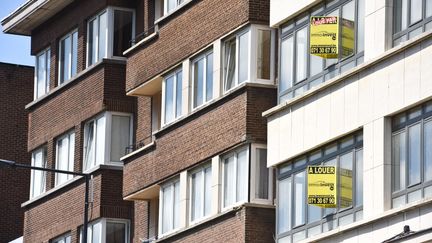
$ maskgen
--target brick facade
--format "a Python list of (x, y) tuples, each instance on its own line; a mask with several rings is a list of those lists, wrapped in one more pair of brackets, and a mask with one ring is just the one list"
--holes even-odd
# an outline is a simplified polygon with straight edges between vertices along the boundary
[[(14, 161), (24, 164), (30, 164), (31, 159), (29, 154), (26, 149), (27, 131), (27, 112), (24, 106), (33, 99), (33, 79), (34, 71), (33, 67), (22, 66), (10, 64), (0, 63), (0, 125), (0, 158)], [(24, 211), (20, 206), (21, 203), (27, 200), (29, 196), (30, 174), (29, 170), (22, 170), (0, 167), (0, 193), (1, 197), (0, 218), (0, 242), (7, 242), (15, 239), (23, 235), (23, 227)]]

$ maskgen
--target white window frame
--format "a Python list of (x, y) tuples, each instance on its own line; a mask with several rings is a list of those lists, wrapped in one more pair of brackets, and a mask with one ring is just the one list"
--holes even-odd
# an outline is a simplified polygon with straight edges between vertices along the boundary
[[(183, 116), (183, 111), (182, 107), (180, 107), (181, 113), (179, 116), (176, 116), (177, 106), (177, 78), (177, 74), (181, 72), (182, 80), (181, 85), (182, 83), (182, 91), (180, 92), (183, 92), (183, 83), (187, 81), (185, 79), (184, 81), (183, 72), (183, 68), (181, 65), (180, 67), (175, 69), (171, 72), (164, 76), (162, 84), (162, 105), (161, 109), (162, 111), (161, 118), (161, 122), (162, 126), (164, 126), (173, 123), (177, 120)], [(173, 97), (173, 116), (174, 118), (170, 121), (165, 122), (166, 113), (165, 109), (166, 97), (166, 80), (172, 77), (174, 78)], [(183, 106), (184, 98), (182, 93), (182, 99), (181, 106)]]
[[(102, 218), (89, 223), (88, 228), (88, 240), (90, 240), (91, 242), (92, 236), (92, 227), (97, 224), (100, 224), (101, 229), (100, 232), (99, 238), (101, 243), (105, 243), (106, 242), (107, 226), (106, 228), (107, 223), (120, 223), (125, 225), (126, 234), (125, 235), (125, 243), (129, 243), (130, 241), (130, 221), (125, 219), (107, 218)], [(80, 238), (79, 242), (81, 243), (82, 241), (82, 231), (83, 227), (81, 225), (80, 232)], [(100, 242), (95, 242), (98, 243)]]
[[(50, 69), (51, 71), (50, 64), (50, 57), (51, 55), (50, 46), (37, 54), (35, 60), (34, 84), (34, 100), (36, 100), (48, 93), (50, 89)], [(45, 90), (42, 94), (38, 94), (38, 72), (40, 64), (38, 60), (41, 55), (45, 55), (45, 63), (43, 64), (45, 67), (45, 74), (44, 72), (45, 80)]]
[(191, 1), (189, 0), (174, 0), (176, 1), (176, 5), (172, 10), (168, 10), (168, 1), (170, 0), (163, 0), (164, 2), (164, 12), (163, 10), (164, 16), (165, 16), (176, 11), (178, 9), (184, 4), (188, 1)]
[[(56, 169), (60, 169), (59, 162), (59, 147), (58, 142), (63, 139), (67, 137), (68, 139), (68, 148), (67, 163), (67, 167), (68, 167), (67, 171), (74, 171), (74, 164), (75, 158), (74, 154), (75, 152), (75, 148), (73, 148), (74, 150), (72, 151), (73, 155), (73, 157), (72, 161), (69, 161), (71, 152), (70, 149), (69, 151), (71, 138), (73, 134), (74, 146), (75, 147), (75, 131), (71, 131), (66, 134), (57, 138), (56, 143), (56, 156), (55, 163)], [(60, 173), (55, 173), (55, 186), (62, 184), (66, 183), (65, 182), (61, 183), (59, 183), (59, 179)], [(66, 174), (68, 175), (62, 174), (67, 177), (67, 181), (71, 180), (73, 177), (73, 175)]]
[[(191, 102), (191, 109), (194, 110), (204, 106), (208, 103), (210, 103), (213, 99), (214, 101), (214, 93), (213, 95), (214, 83), (215, 81), (213, 76), (214, 68), (214, 54), (213, 49), (205, 52), (194, 58), (192, 62), (191, 63), (191, 76), (192, 84), (191, 88), (192, 98), (190, 104)], [(195, 74), (195, 63), (196, 63), (201, 60), (204, 60), (203, 70), (203, 102), (201, 105), (195, 106), (194, 101), (195, 103), (195, 84), (196, 82), (194, 72)], [(212, 55), (213, 61), (213, 66), (211, 71), (213, 80), (212, 85), (212, 98), (207, 101), (207, 76), (208, 72), (207, 68), (208, 58), (209, 55)]]
[[(210, 212), (208, 215), (204, 215), (205, 211), (205, 184), (203, 184), (201, 188), (200, 189), (202, 193), (202, 198), (203, 212), (204, 210), (203, 215), (201, 218), (197, 218), (194, 220), (192, 220), (192, 201), (193, 197), (192, 192), (192, 174), (198, 173), (202, 173), (204, 183), (205, 183), (205, 170), (209, 168), (212, 170), (211, 177), (211, 184), (213, 181), (213, 172), (212, 163), (210, 162), (206, 162), (205, 164), (191, 171), (188, 176), (188, 181), (189, 189), (188, 187), (189, 199), (189, 213), (188, 218), (191, 225), (196, 224), (212, 216), (212, 209), (213, 205), (211, 205), (210, 206)], [(211, 198), (211, 202), (212, 204), (216, 201), (212, 198)], [(212, 191), (211, 190), (210, 194), (213, 198)]]
[[(247, 185), (249, 189), (250, 187), (250, 152), (249, 145), (247, 145), (235, 149), (234, 151), (228, 153), (221, 157), (221, 162), (220, 160), (221, 166), (221, 196), (220, 194), (221, 202), (221, 212), (226, 211), (232, 208), (243, 204), (248, 202), (249, 200), (250, 195), (249, 194), (250, 190), (247, 190), (248, 195), (246, 200), (241, 200), (227, 206), (224, 205), (225, 195), (225, 163), (225, 159), (233, 156), (235, 165), (234, 167), (235, 169), (235, 176), (237, 180), (237, 167), (238, 159), (237, 154), (245, 150), (246, 151), (247, 167)], [(236, 197), (237, 195), (237, 181), (236, 179), (235, 185)]]
[[(88, 172), (99, 165), (95, 161), (91, 167), (87, 168), (88, 167), (84, 164), (86, 160), (85, 155), (86, 157), (86, 153), (87, 147), (86, 149), (85, 144), (88, 135), (85, 131), (87, 130), (86, 128), (91, 121), (95, 121), (102, 117), (105, 117), (105, 126), (104, 130), (105, 132), (104, 141), (103, 162), (102, 164), (106, 165), (119, 166), (123, 166), (123, 161), (112, 161), (111, 156), (111, 140), (112, 118), (113, 115), (118, 116), (124, 116), (130, 118), (130, 123), (129, 144), (133, 144), (133, 115), (129, 113), (107, 111), (103, 113), (92, 118), (85, 123), (84, 127), (84, 134), (83, 157), (83, 164), (84, 172)], [(95, 134), (94, 137), (96, 139), (97, 134)], [(96, 146), (95, 144), (95, 155), (96, 153)], [(96, 160), (96, 157), (93, 158)]]
[[(166, 232), (163, 232), (163, 204), (164, 206), (163, 197), (163, 193), (164, 195), (163, 189), (168, 187), (172, 187), (172, 192), (171, 190), (173, 201), (173, 205), (171, 205), (173, 208), (173, 223), (172, 221), (173, 225), (175, 221), (175, 183), (179, 183), (180, 190), (179, 191), (179, 198), (181, 195), (181, 193), (183, 185), (182, 184), (179, 176), (174, 179), (172, 179), (160, 186), (159, 197), (159, 211), (158, 228), (158, 232), (159, 238), (173, 233), (177, 231), (182, 228), (181, 223), (180, 223), (179, 227), (175, 228), (173, 226), (173, 229)], [(182, 209), (181, 205), (180, 205), (178, 217), (182, 220), (181, 218), (182, 214)], [(180, 204), (181, 204), (181, 198), (180, 200)]]
[[(132, 38), (136, 37), (135, 36), (136, 20), (136, 12), (134, 9), (110, 6), (96, 14), (87, 21), (87, 27), (86, 50), (86, 67), (90, 66), (95, 65), (100, 62), (104, 58), (113, 58), (114, 33), (114, 11), (116, 10), (127, 11), (132, 12)], [(107, 25), (106, 34), (105, 39), (106, 37), (107, 44), (105, 48), (105, 57), (100, 58), (97, 51), (95, 61), (91, 65), (89, 62), (89, 57), (92, 53), (89, 53), (89, 40), (91, 37), (89, 34), (89, 26), (90, 22), (96, 19), (99, 19), (102, 14), (107, 13)], [(98, 26), (97, 33), (98, 31), (97, 40), (95, 45), (95, 49), (99, 51), (99, 35), (100, 37), (99, 23)]]
[[(38, 196), (46, 192), (46, 172), (39, 171), (35, 170), (31, 170), (31, 174), (30, 191), (30, 199)], [(46, 168), (47, 168), (47, 155), (46, 146), (42, 146), (32, 152), (31, 165), (39, 167), (40, 166), (35, 165), (35, 155), (38, 153), (42, 153), (43, 166), (41, 167)], [(36, 194), (35, 194), (34, 190), (35, 180), (35, 175), (36, 171), (38, 173), (42, 173), (42, 178), (41, 185), (42, 189), (40, 193)]]
[[(78, 33), (78, 29), (75, 29), (70, 32), (60, 39), (59, 44), (59, 53), (58, 68), (59, 66), (58, 75), (58, 84), (59, 86), (65, 83), (72, 78), (78, 73), (78, 42), (79, 38)], [(68, 38), (71, 38), (71, 44), (70, 48), (71, 52), (68, 56), (69, 61), (68, 74), (68, 79), (66, 79), (62, 80), (62, 73), (63, 64), (61, 60), (62, 60), (62, 47), (61, 42)], [(76, 62), (75, 64), (77, 69), (75, 74), (72, 73), (72, 64), (73, 60), (72, 56), (74, 47), (73, 39), (73, 35), (76, 33), (77, 35), (77, 42), (75, 47), (77, 48), (77, 57)], [(66, 71), (64, 70), (63, 70), (64, 73)]]
[(67, 233), (63, 235), (56, 238), (51, 242), (53, 243), (57, 243), (62, 242), (66, 243), (67, 238), (69, 238), (69, 242), (71, 243), (72, 242), (71, 239), (71, 234), (69, 233)]
[(259, 149), (267, 149), (267, 145), (263, 144), (251, 144), (251, 168), (250, 189), (250, 198), (251, 202), (255, 202), (256, 203), (272, 205), (273, 203), (273, 168), (268, 168), (268, 198), (266, 199), (259, 198), (255, 197), (257, 188), (256, 185), (256, 175), (258, 171), (259, 168), (257, 164), (258, 162), (257, 154), (256, 150)]

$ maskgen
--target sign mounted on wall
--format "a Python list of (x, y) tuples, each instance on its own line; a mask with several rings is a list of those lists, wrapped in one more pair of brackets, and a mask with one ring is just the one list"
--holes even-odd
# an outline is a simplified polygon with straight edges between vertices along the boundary
[(338, 17), (332, 16), (311, 16), (310, 21), (310, 54), (318, 56), (325, 58), (338, 58), (339, 42), (339, 26)]
[(337, 207), (337, 174), (335, 166), (308, 166), (307, 170), (308, 172), (308, 204), (320, 207), (329, 208), (333, 208)]

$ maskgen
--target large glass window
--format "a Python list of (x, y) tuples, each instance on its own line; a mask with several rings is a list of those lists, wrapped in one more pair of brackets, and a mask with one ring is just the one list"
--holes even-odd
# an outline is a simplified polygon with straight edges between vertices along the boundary
[[(305, 155), (288, 162), (279, 167), (277, 195), (277, 227), (278, 239), (290, 240), (288, 242), (294, 242), (334, 229), (339, 226), (345, 225), (353, 222), (362, 219), (363, 199), (363, 161), (362, 138), (361, 134), (348, 136), (348, 137)], [(314, 165), (336, 166), (338, 176), (337, 181), (337, 208), (322, 208), (312, 205), (307, 205), (307, 166)]]
[(223, 194), (223, 206), (224, 208), (237, 204), (235, 203), (246, 202), (248, 199), (248, 184), (249, 170), (248, 149), (244, 148), (227, 155), (223, 159), (223, 178), (222, 182)]
[(49, 48), (39, 53), (36, 57), (35, 77), (34, 98), (35, 99), (37, 99), (47, 93), (48, 93), (49, 89), (50, 77), (50, 50)]
[(225, 91), (229, 90), (238, 85), (244, 82), (249, 80), (249, 38), (250, 32), (246, 31), (238, 34), (234, 37), (224, 42), (224, 63), (223, 61), (224, 69), (224, 87)]
[[(72, 132), (63, 136), (57, 140), (56, 145), (56, 169), (67, 171), (73, 171), (74, 167), (74, 162), (75, 140), (75, 133)], [(56, 173), (55, 180), (55, 184), (58, 185), (63, 183), (73, 178), (73, 175), (66, 174), (60, 173)]]
[(161, 226), (160, 231), (161, 229), (161, 234), (165, 234), (171, 232), (176, 229), (180, 228), (180, 181), (177, 179), (162, 186), (161, 189), (160, 203), (161, 213), (160, 219)]
[[(107, 219), (103, 218), (101, 219), (90, 223), (88, 227), (87, 238), (87, 243), (129, 243), (129, 222), (125, 220), (119, 219)], [(82, 228), (80, 231), (80, 242), (82, 242)]]
[(163, 0), (165, 8), (164, 9), (164, 13), (165, 15), (172, 12), (180, 5), (185, 1), (183, 0)]
[[(279, 103), (302, 94), (307, 90), (363, 62), (364, 44), (364, 0), (341, 0), (337, 1), (328, 1), (313, 8), (305, 15), (285, 24), (280, 31), (280, 40)], [(310, 16), (334, 16), (341, 17), (339, 29), (340, 30), (339, 43), (340, 48), (338, 57), (333, 59), (326, 59), (310, 54), (309, 46), (310, 42), (309, 23)], [(353, 48), (343, 48), (349, 44), (353, 42)], [(355, 36), (350, 38), (351, 34)]]
[(393, 42), (395, 46), (424, 32), (432, 29), (432, 1), (428, 0), (394, 0), (394, 29)]
[(71, 236), (72, 235), (69, 234), (59, 237), (52, 241), (54, 243), (71, 243)]
[(197, 58), (193, 61), (192, 68), (193, 93), (193, 108), (198, 107), (207, 102), (211, 100), (213, 96), (213, 52), (209, 52)]
[(63, 83), (71, 78), (76, 75), (77, 71), (77, 62), (78, 36), (78, 32), (79, 31), (75, 30), (64, 37), (60, 41), (59, 66), (59, 84)]
[(134, 36), (134, 11), (132, 10), (115, 8), (110, 7), (88, 21), (87, 46), (87, 66), (91, 66), (93, 64), (98, 62), (104, 58), (115, 56), (123, 56), (123, 52), (131, 46), (131, 41)]
[(132, 142), (131, 128), (132, 126), (132, 118), (130, 114), (105, 112), (106, 113), (87, 122), (84, 127), (84, 169), (87, 170), (92, 168), (100, 164), (117, 164), (120, 162), (120, 158), (125, 155), (126, 149)]
[[(31, 179), (30, 194), (30, 198), (33, 198), (45, 192), (46, 188), (46, 172), (38, 170), (31, 170)], [(32, 166), (38, 167), (47, 168), (46, 149), (46, 147), (42, 147), (34, 151), (33, 150), (31, 162)]]
[(393, 118), (392, 149), (393, 187), (393, 207), (398, 207), (421, 199), (427, 197), (432, 197), (432, 118), (432, 102), (428, 102), (425, 105), (414, 108)]
[(190, 207), (190, 221), (195, 222), (211, 214), (211, 204), (212, 200), (211, 195), (212, 195), (211, 191), (212, 173), (211, 165), (207, 165), (191, 173), (190, 178), (190, 193), (191, 197), (190, 202), (191, 200)]
[(164, 124), (168, 124), (177, 118), (181, 116), (182, 112), (182, 69), (178, 69), (165, 77), (164, 80), (163, 87), (164, 107), (163, 105)]

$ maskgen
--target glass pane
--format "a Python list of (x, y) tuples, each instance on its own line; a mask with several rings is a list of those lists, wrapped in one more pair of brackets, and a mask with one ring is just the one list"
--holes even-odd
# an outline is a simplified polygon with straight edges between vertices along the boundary
[(291, 170), (292, 168), (292, 163), (290, 163), (282, 165), (279, 169), (279, 174), (282, 174)]
[(239, 36), (239, 58), (238, 63), (239, 61), (238, 72), (238, 82), (239, 84), (248, 80), (248, 72), (249, 52), (249, 32), (248, 32)]
[(130, 146), (130, 135), (131, 131), (130, 124), (130, 116), (122, 116), (114, 115), (112, 116), (111, 139), (111, 161), (115, 162), (120, 161), (120, 158), (124, 156), (126, 152), (126, 147)]
[(277, 243), (291, 243), (291, 238), (290, 237), (292, 236), (287, 236), (283, 238), (282, 238), (277, 241)]
[(78, 59), (77, 61), (78, 51), (78, 33), (76, 30), (72, 35), (72, 44), (71, 69), (71, 77), (75, 76), (77, 72), (77, 65)]
[(398, 32), (406, 29), (408, 25), (408, 0), (397, 0), (396, 3), (395, 25), (395, 32)]
[(432, 16), (432, 0), (426, 0), (426, 18)]
[(356, 212), (355, 215), (355, 221), (359, 221), (363, 219), (363, 210)]
[(90, 121), (92, 122), (87, 123), (85, 127), (85, 131), (84, 152), (85, 152), (84, 157), (84, 161), (85, 169), (90, 169), (94, 163), (95, 145), (95, 125), (94, 121)]
[(297, 84), (300, 80), (301, 81), (307, 77), (307, 64), (308, 46), (307, 27), (304, 27), (304, 28), (296, 32), (296, 82)]
[(341, 67), (341, 73), (343, 73), (355, 67), (355, 60), (352, 61), (345, 64)]
[(313, 88), (313, 87), (317, 86), (323, 82), (323, 77), (320, 77), (314, 80), (309, 83), (309, 89)]
[(421, 116), (422, 112), (422, 107), (417, 107), (413, 109), (408, 112), (408, 119), (410, 120), (415, 118)]
[(356, 184), (355, 182), (356, 188), (356, 206), (360, 206), (363, 205), (363, 150), (360, 150), (356, 152)]
[(64, 72), (63, 73), (63, 80), (68, 80), (70, 77), (70, 67), (71, 63), (70, 62), (70, 58), (72, 53), (71, 46), (71, 38), (70, 36), (64, 40), (64, 53), (63, 68)]
[(316, 75), (316, 74), (320, 73), (323, 69), (323, 59), (321, 57), (314, 55), (309, 55), (310, 59), (310, 64), (309, 62), (310, 70), (310, 76)]
[(416, 125), (409, 127), (409, 185), (411, 185), (416, 184), (421, 182), (421, 145), (421, 124), (416, 124)]
[(341, 42), (342, 46), (342, 58), (350, 56), (354, 54), (355, 42), (355, 22), (354, 24), (355, 16), (355, 8), (354, 1), (350, 1), (349, 3), (345, 4), (342, 8), (342, 18), (341, 22), (342, 28), (341, 26), (342, 32), (342, 38)]
[(423, 32), (422, 28), (423, 28), (421, 25), (420, 27), (414, 30), (409, 32), (408, 37), (410, 39), (419, 35)]
[(307, 230), (308, 234), (308, 237), (313, 237), (311, 236), (317, 235), (321, 233), (321, 225), (317, 225), (319, 226), (312, 227)]
[(330, 154), (337, 151), (337, 144), (335, 143), (333, 144), (332, 144), (326, 147), (324, 153), (325, 155), (329, 155)]
[(401, 206), (405, 205), (405, 195), (398, 197), (393, 199), (392, 204), (393, 208), (397, 208)]
[(126, 227), (124, 223), (119, 223), (107, 222), (106, 227), (106, 243), (121, 243), (125, 242), (126, 238)]
[(47, 89), (46, 91), (46, 76), (47, 72), (46, 67), (46, 56), (45, 52), (37, 57), (37, 85), (36, 98), (40, 97), (41, 96), (46, 93)]
[(173, 207), (174, 201), (173, 194), (173, 187), (170, 185), (164, 188), (163, 187), (163, 191), (162, 218), (162, 233), (167, 232), (173, 229)]
[(132, 34), (133, 13), (130, 11), (114, 10), (114, 32), (113, 55), (116, 56), (123, 56), (123, 52), (127, 50), (131, 46)]
[(208, 101), (212, 99), (213, 97), (213, 53), (212, 53), (207, 56), (206, 71), (206, 91), (205, 89), (206, 95), (206, 101)]
[(204, 170), (205, 181), (203, 182), (205, 183), (204, 190), (204, 198), (205, 196), (204, 203), (204, 214), (205, 216), (210, 215), (211, 211), (212, 197), (212, 176), (211, 178), (212, 171), (211, 167), (209, 167)]
[(243, 150), (237, 154), (237, 202), (242, 201), (247, 201), (248, 197), (248, 176), (249, 172), (248, 169), (248, 165), (247, 150)]
[[(74, 161), (75, 143), (75, 133), (73, 133), (69, 135), (69, 154), (68, 165), (66, 169), (66, 170), (71, 171), (75, 170), (74, 169)], [(72, 178), (74, 176), (72, 175), (67, 175), (68, 179)]]
[(424, 198), (427, 198), (432, 197), (432, 186), (431, 186), (424, 188)]
[(166, 0), (167, 4), (167, 11), (168, 13), (172, 11), (177, 6), (177, 2), (176, 1), (178, 0)]
[(309, 161), (313, 161), (320, 158), (321, 156), (321, 150), (319, 150), (312, 152), (309, 156)]
[(305, 223), (306, 198), (306, 172), (304, 171), (295, 175), (294, 180), (295, 188), (295, 200), (294, 209), (295, 213), (294, 218), (294, 227)]
[(349, 214), (345, 216), (339, 218), (339, 226), (343, 226), (354, 222), (354, 216), (353, 214)]
[(291, 37), (284, 39), (281, 44), (280, 71), (280, 92), (284, 91), (290, 88), (291, 88), (293, 79), (293, 55), (294, 47), (293, 42), (293, 38), (291, 35)]
[[(336, 64), (338, 62), (338, 58), (333, 58), (335, 59), (325, 59), (325, 66), (327, 67), (331, 65)], [(339, 17), (339, 9), (337, 9), (332, 12), (326, 15), (328, 16), (332, 16)], [(333, 77), (336, 75), (331, 76)], [(327, 78), (326, 79), (327, 81)]]
[(233, 39), (226, 42), (225, 47), (224, 77), (225, 91), (229, 90), (235, 86), (235, 81), (234, 79), (235, 77), (234, 72), (235, 74), (236, 59), (237, 61), (236, 54), (236, 41), (237, 40)]
[(432, 121), (429, 121), (425, 123), (424, 128), (424, 174), (425, 181), (432, 180)]
[(168, 123), (174, 119), (174, 76), (171, 76), (165, 80), (165, 109), (164, 113), (165, 117), (165, 123)]
[(365, 22), (364, 24), (365, 18), (365, 0), (358, 0), (357, 2), (358, 6), (357, 25), (357, 53), (364, 51), (364, 42)]
[(96, 61), (97, 55), (97, 43), (98, 29), (97, 18), (89, 22), (89, 29), (88, 33), (89, 35), (88, 58), (89, 59), (88, 61), (89, 65), (94, 64), (97, 60)]
[(278, 233), (280, 234), (287, 231), (291, 228), (291, 200), (292, 196), (291, 187), (291, 177), (287, 178), (279, 181), (278, 186), (278, 198), (277, 196), (278, 202), (277, 213), (278, 225)]
[(399, 38), (394, 40), (394, 46), (396, 46), (403, 42), (407, 40), (407, 35), (404, 35)]
[(420, 188), (419, 190), (412, 192), (408, 194), (408, 203), (414, 202), (420, 200), (422, 197), (422, 192)]
[(182, 113), (182, 88), (183, 90), (182, 83), (182, 71), (178, 72), (177, 71), (176, 78), (176, 118), (180, 117)]
[(303, 229), (303, 231), (298, 232), (294, 234), (293, 235), (293, 242), (297, 242), (302, 240), (306, 238), (306, 233)]
[(235, 166), (234, 157), (230, 157), (225, 159), (224, 164), (224, 207), (226, 207), (234, 203), (235, 201), (236, 188), (235, 187), (236, 178), (235, 171), (236, 170)]
[(405, 189), (406, 184), (405, 180), (406, 170), (406, 137), (405, 132), (401, 132), (401, 133), (393, 135), (392, 144), (392, 154), (393, 174), (394, 178), (393, 183), (393, 191), (397, 191)]
[(192, 221), (202, 217), (203, 215), (203, 203), (202, 205), (203, 199), (203, 192), (202, 188), (203, 184), (203, 174), (201, 171), (196, 173), (192, 174), (191, 191), (192, 189), (191, 196), (191, 213)]
[(174, 183), (174, 221), (174, 229), (179, 228), (180, 226), (180, 182), (178, 181)]
[(106, 121), (105, 116), (101, 117), (102, 118), (97, 119), (96, 138), (96, 147), (95, 145), (96, 151), (96, 164), (103, 164), (105, 159), (104, 154), (105, 156), (105, 127)]
[(98, 61), (103, 60), (101, 59), (107, 57), (106, 49), (107, 49), (108, 42), (107, 38), (108, 32), (108, 27), (107, 13), (105, 12), (99, 16), (99, 33), (98, 38), (99, 36), (98, 57)]
[(309, 205), (308, 208), (308, 223), (311, 223), (320, 220), (322, 217), (321, 212), (321, 208), (313, 205)]
[[(324, 211), (324, 216), (331, 214), (337, 213), (336, 212), (336, 208), (325, 208)], [(333, 159), (324, 163), (323, 165), (326, 166), (336, 166), (336, 158)]]
[(92, 243), (101, 243), (102, 239), (101, 238), (101, 223), (97, 223), (92, 226)]
[(256, 156), (257, 160), (256, 165), (256, 170), (255, 191), (255, 197), (258, 198), (264, 199), (268, 199), (269, 177), (269, 171), (267, 167), (267, 150), (265, 149), (256, 149)]
[(193, 66), (194, 71), (193, 75), (194, 85), (194, 101), (193, 99), (194, 104), (194, 108), (199, 106), (203, 104), (204, 102), (203, 92), (204, 82), (204, 58), (202, 58), (194, 63)]
[(347, 208), (352, 206), (353, 186), (352, 180), (353, 172), (353, 153), (351, 152), (346, 154), (345, 154), (340, 157), (339, 180), (340, 178), (340, 199), (339, 197), (340, 208)]
[(432, 30), (432, 21), (430, 22), (428, 22), (425, 26), (425, 31), (429, 31)]
[[(63, 138), (58, 140), (57, 143), (57, 155), (56, 168), (60, 170), (65, 170), (67, 166), (68, 154), (68, 141), (67, 136)], [(58, 173), (56, 173), (56, 185), (58, 185), (66, 181), (67, 179), (66, 174)]]
[(345, 148), (353, 144), (354, 143), (354, 139), (353, 137), (349, 137), (341, 141), (340, 147), (343, 148)]
[(411, 0), (410, 3), (410, 24), (413, 24), (422, 19), (422, 9), (423, 11), (422, 2), (424, 0)]
[(271, 47), (271, 32), (268, 30), (258, 30), (258, 41), (257, 62), (257, 78), (260, 79), (270, 79), (270, 69)]

